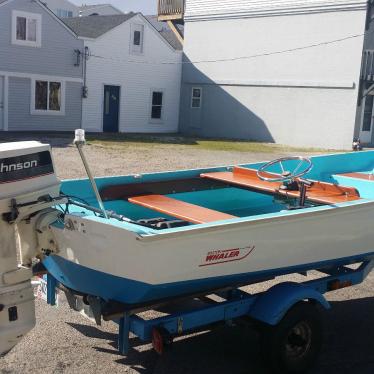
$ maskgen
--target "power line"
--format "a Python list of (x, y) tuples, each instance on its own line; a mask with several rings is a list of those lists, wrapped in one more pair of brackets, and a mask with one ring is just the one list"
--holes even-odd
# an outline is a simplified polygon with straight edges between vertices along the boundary
[(180, 61), (176, 62), (172, 61), (146, 61), (124, 60), (92, 54), (89, 56), (100, 59), (110, 60), (118, 62), (122, 62), (142, 64), (167, 65), (196, 64), (210, 63), (229, 62), (242, 60), (246, 60), (275, 55), (290, 53), (303, 50), (315, 48), (322, 46), (330, 45), (365, 36), (374, 33), (373, 31), (352, 35), (345, 37), (333, 40), (311, 44), (303, 46), (276, 51), (268, 52), (246, 56), (241, 56), (229, 58), (215, 59), (208, 60), (188, 61)]

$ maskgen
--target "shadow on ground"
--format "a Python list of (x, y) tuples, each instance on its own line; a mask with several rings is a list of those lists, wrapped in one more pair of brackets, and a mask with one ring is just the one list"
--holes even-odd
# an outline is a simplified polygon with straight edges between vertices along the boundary
[(171, 347), (161, 356), (157, 354), (149, 347), (144, 348), (144, 343), (135, 337), (131, 339), (131, 349), (128, 356), (118, 360), (117, 334), (106, 334), (94, 327), (71, 324), (71, 326), (86, 336), (92, 338), (110, 340), (108, 348), (94, 347), (95, 350), (116, 356), (116, 362), (134, 369), (140, 373), (171, 373), (175, 374), (184, 373), (208, 374), (233, 373), (247, 373), (249, 369), (251, 373), (268, 373), (261, 360), (257, 333), (248, 326), (243, 325), (232, 327), (221, 326), (211, 331), (202, 332), (197, 335), (176, 340)]
[[(131, 142), (136, 143), (167, 144), (196, 145), (197, 143), (195, 138), (186, 137), (175, 134), (128, 134), (118, 133), (114, 134), (104, 133), (87, 133), (86, 137), (88, 141), (107, 141), (115, 143)], [(8, 132), (0, 133), (0, 142), (21, 141), (35, 140), (49, 143), (53, 146), (61, 146), (65, 145), (68, 146), (72, 144), (74, 137), (74, 132), (64, 132), (60, 133), (56, 132), (25, 132), (20, 133), (18, 132)]]
[[(228, 373), (239, 374), (249, 373), (262, 374), (268, 373), (261, 354), (259, 334), (249, 325), (239, 322), (236, 327), (220, 326), (213, 330), (182, 339), (177, 339), (172, 346), (163, 356), (158, 356), (151, 348), (144, 349), (144, 343), (136, 338), (131, 339), (132, 348), (128, 356), (118, 360), (116, 356), (116, 362), (134, 368), (141, 373), (165, 373), (224, 374)], [(331, 302), (332, 309), (324, 312), (325, 328), (325, 341), (319, 359), (311, 373), (315, 374), (374, 373), (374, 355), (372, 339), (374, 338), (374, 298), (364, 298), (362, 299)], [(117, 356), (117, 335), (103, 332), (95, 327), (76, 324), (70, 325), (87, 337), (110, 340), (108, 348), (94, 347), (96, 350)]]
[(38, 141), (46, 144), (50, 144), (52, 147), (59, 148), (65, 148), (73, 145), (74, 133), (51, 133), (29, 132), (31, 133), (25, 132), (20, 133), (14, 132), (0, 132), (0, 142), (8, 142), (31, 141)]
[[(229, 141), (245, 143), (254, 143), (250, 140), (245, 140), (225, 138), (215, 139), (217, 138), (198, 138), (191, 136), (184, 136), (177, 134), (133, 134), (117, 133), (113, 134), (109, 133), (87, 133), (86, 135), (87, 141), (106, 141), (114, 143), (132, 142), (133, 143), (160, 144), (189, 145), (198, 145), (198, 140), (215, 141)], [(0, 142), (23, 141), (34, 140), (48, 143), (56, 147), (69, 146), (73, 143), (74, 136), (74, 132), (0, 132)]]

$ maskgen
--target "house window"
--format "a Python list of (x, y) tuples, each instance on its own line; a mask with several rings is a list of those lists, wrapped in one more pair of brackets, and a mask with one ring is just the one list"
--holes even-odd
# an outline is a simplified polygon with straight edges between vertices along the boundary
[(198, 88), (194, 87), (192, 88), (192, 92), (191, 107), (194, 108), (201, 108), (202, 96), (202, 88)]
[(64, 85), (62, 81), (58, 81), (35, 80), (33, 84), (33, 100), (31, 110), (33, 114), (57, 114), (64, 115)]
[(152, 94), (152, 102), (151, 115), (151, 119), (161, 120), (162, 119), (163, 101), (163, 92), (159, 91), (153, 91)]
[(133, 44), (136, 46), (140, 46), (141, 42), (141, 32), (139, 31), (134, 31), (134, 37)]
[(57, 9), (57, 12), (56, 13), (59, 18), (69, 18), (73, 17), (73, 12), (71, 11), (66, 10), (62, 9)]
[(17, 11), (13, 11), (12, 16), (12, 44), (34, 47), (41, 47), (41, 15)]
[(135, 24), (131, 24), (131, 53), (134, 54), (142, 54), (143, 52), (144, 32), (144, 25)]

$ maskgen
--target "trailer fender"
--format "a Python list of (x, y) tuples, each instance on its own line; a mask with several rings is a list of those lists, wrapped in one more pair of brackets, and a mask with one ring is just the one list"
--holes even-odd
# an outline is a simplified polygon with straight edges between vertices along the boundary
[(317, 302), (326, 309), (330, 309), (330, 305), (322, 294), (316, 290), (308, 286), (299, 283), (285, 282), (274, 286), (267, 291), (260, 295), (249, 312), (250, 317), (273, 326), (279, 323), (285, 315), (289, 309), (293, 307), (297, 303), (304, 300), (311, 300)]

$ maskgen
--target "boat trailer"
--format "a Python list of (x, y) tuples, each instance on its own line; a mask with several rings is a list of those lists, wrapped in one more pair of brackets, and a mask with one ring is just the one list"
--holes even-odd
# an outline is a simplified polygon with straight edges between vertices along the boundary
[[(308, 320), (311, 315), (320, 322), (321, 309), (329, 309), (330, 305), (324, 296), (325, 293), (352, 286), (362, 283), (374, 267), (374, 258), (361, 258), (357, 257), (346, 265), (332, 261), (330, 267), (321, 269), (315, 269), (322, 277), (298, 283), (294, 282), (283, 282), (275, 285), (263, 292), (251, 294), (238, 288), (217, 291), (207, 295), (191, 295), (182, 299), (175, 299), (150, 305), (138, 306), (134, 309), (128, 309), (124, 306), (119, 306), (116, 311), (112, 309), (111, 315), (102, 312), (105, 308), (105, 303), (101, 300), (99, 304), (88, 297), (84, 303), (89, 304), (97, 323), (100, 324), (101, 318), (113, 321), (119, 325), (118, 340), (118, 350), (121, 355), (127, 355), (131, 347), (130, 340), (130, 333), (135, 334), (143, 343), (151, 342), (156, 352), (162, 354), (172, 343), (174, 338), (189, 334), (203, 328), (213, 327), (217, 323), (232, 324), (234, 320), (241, 318), (259, 328), (260, 332), (266, 335), (268, 339), (261, 339), (266, 344), (262, 348), (264, 353), (268, 354), (270, 349), (273, 353), (277, 351), (281, 352), (285, 347), (281, 344), (282, 339), (275, 339), (281, 331), (289, 335), (291, 330), (296, 328), (301, 323), (307, 323), (310, 334), (309, 338), (322, 335), (322, 324)], [(47, 274), (47, 303), (52, 306), (56, 305), (56, 290), (60, 288), (65, 292), (71, 307), (79, 297), (72, 291), (59, 284), (51, 275)], [(169, 305), (176, 303), (181, 305), (177, 310), (157, 318), (149, 319), (144, 319), (137, 314), (149, 310), (162, 310)], [(191, 308), (191, 301), (198, 302), (199, 306)], [(307, 276), (306, 271), (300, 275)], [(305, 340), (303, 344), (311, 344)], [(278, 340), (280, 345), (274, 345)], [(308, 339), (308, 335), (301, 338)], [(315, 347), (318, 354), (319, 347)], [(293, 325), (288, 322), (292, 319)]]

